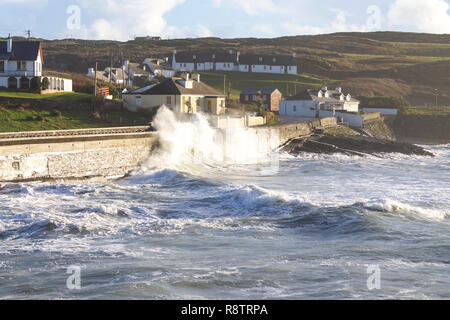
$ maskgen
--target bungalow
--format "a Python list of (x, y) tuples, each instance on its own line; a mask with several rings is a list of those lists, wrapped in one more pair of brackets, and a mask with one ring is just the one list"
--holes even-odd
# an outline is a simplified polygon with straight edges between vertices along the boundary
[(246, 89), (241, 92), (240, 97), (240, 102), (243, 104), (247, 104), (257, 102), (261, 95), (265, 108), (271, 111), (275, 111), (275, 112), (279, 111), (279, 107), (282, 96), (281, 92), (277, 89)]
[(36, 78), (49, 84), (47, 88), (53, 92), (62, 91), (72, 91), (72, 80), (55, 77), (43, 77), (43, 54), (41, 41), (15, 41), (10, 35), (6, 41), (0, 42), (0, 87), (16, 89), (31, 89), (31, 79)]
[(239, 57), (239, 71), (242, 72), (265, 73), (282, 74), (297, 74), (297, 67), (296, 54), (295, 53), (291, 56), (269, 55), (257, 55), (253, 54), (241, 55)]
[(195, 71), (193, 70), (204, 71), (214, 70), (221, 71), (249, 72), (260, 73), (291, 74), (297, 74), (298, 70), (295, 52), (292, 56), (273, 55), (243, 54), (239, 52), (234, 53), (232, 49), (227, 52), (207, 52), (199, 53), (185, 52), (181, 53), (173, 52), (172, 67), (177, 71)]
[(200, 75), (194, 75), (194, 79), (191, 79), (189, 74), (185, 74), (183, 78), (168, 78), (159, 83), (135, 90), (130, 93), (123, 94), (123, 99), (124, 107), (133, 112), (137, 112), (141, 108), (151, 109), (157, 106), (165, 105), (172, 110), (179, 113), (190, 113), (205, 112), (217, 115), (221, 114), (225, 112), (225, 96), (217, 91), (213, 88), (205, 84), (200, 81)]
[(360, 102), (352, 97), (350, 94), (344, 94), (341, 88), (337, 88), (334, 90), (330, 90), (326, 87), (324, 87), (319, 90), (313, 90), (309, 89), (304, 91), (281, 102), (280, 107), (280, 115), (307, 117), (316, 118), (320, 117), (320, 110), (334, 112), (338, 111), (358, 113), (359, 111), (359, 106)]

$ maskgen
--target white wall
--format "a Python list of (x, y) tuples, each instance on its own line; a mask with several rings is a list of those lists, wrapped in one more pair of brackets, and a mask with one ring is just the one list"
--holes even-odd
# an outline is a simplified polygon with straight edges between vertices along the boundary
[[(363, 127), (364, 122), (362, 117), (363, 116), (354, 114), (342, 112), (336, 112), (335, 115), (336, 117), (342, 119), (344, 123), (345, 122), (349, 124), (349, 126), (354, 127)], [(324, 118), (333, 117), (333, 112), (331, 111), (324, 110), (320, 110), (319, 113), (320, 118)]]
[[(292, 101), (286, 100), (280, 102), (280, 107), (279, 114), (282, 115), (293, 116), (306, 117), (310, 117), (315, 118), (316, 116), (315, 104), (314, 101)], [(296, 111), (294, 111), (294, 106), (296, 107)]]
[(234, 63), (230, 62), (226, 63), (227, 62), (217, 62), (216, 65), (216, 70), (229, 71), (233, 71), (234, 69)]
[(0, 87), (7, 87), (8, 83), (8, 78), (6, 77), (0, 77)]
[(379, 112), (383, 115), (397, 115), (398, 113), (398, 109), (386, 108), (362, 108), (362, 111), (366, 113), (370, 113)]

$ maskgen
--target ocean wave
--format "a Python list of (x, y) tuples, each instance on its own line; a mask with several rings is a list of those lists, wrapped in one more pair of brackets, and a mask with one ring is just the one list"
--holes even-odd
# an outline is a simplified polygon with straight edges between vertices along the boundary
[(369, 202), (363, 205), (366, 209), (388, 213), (412, 214), (412, 215), (420, 217), (437, 221), (442, 221), (449, 217), (450, 217), (450, 209), (429, 208), (425, 208), (418, 206), (407, 204), (396, 200), (388, 199), (382, 199)]

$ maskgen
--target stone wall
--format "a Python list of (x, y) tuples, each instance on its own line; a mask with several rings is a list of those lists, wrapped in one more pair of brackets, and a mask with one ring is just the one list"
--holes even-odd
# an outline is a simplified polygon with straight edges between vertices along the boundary
[(136, 168), (150, 156), (152, 150), (157, 144), (157, 135), (153, 133), (137, 133), (135, 134), (92, 136), (70, 137), (58, 137), (31, 139), (0, 140), (0, 183), (17, 182), (99, 178), (109, 179), (123, 176)]

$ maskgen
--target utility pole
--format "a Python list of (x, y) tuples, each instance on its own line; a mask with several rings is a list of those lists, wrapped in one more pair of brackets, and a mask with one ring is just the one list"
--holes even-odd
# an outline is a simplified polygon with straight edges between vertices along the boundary
[(224, 75), (224, 95), (226, 95), (226, 75)]
[(26, 31), (28, 36), (28, 40), (31, 40), (31, 30), (28, 30)]
[(112, 52), (110, 49), (110, 82), (109, 80), (111, 86), (112, 80), (112, 70), (113, 72), (112, 67)]
[(96, 61), (95, 65), (94, 84), (94, 97), (98, 96), (97, 95), (97, 72), (98, 64)]
[(438, 106), (438, 89), (434, 89), (435, 91), (436, 105), (437, 108)]

